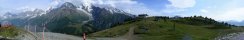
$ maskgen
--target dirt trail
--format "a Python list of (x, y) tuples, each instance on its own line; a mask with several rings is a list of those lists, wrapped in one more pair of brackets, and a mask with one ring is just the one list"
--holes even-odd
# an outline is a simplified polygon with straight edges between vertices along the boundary
[(123, 36), (122, 37), (127, 39), (128, 40), (135, 40), (134, 37), (135, 39), (134, 31), (135, 27), (133, 26), (134, 27), (130, 27), (129, 31)]
[(104, 37), (98, 38), (100, 37), (95, 38), (95, 40), (137, 40), (135, 39), (136, 37), (134, 34), (134, 32), (135, 26), (131, 26), (133, 27), (130, 27), (128, 31), (125, 35), (118, 37), (110, 38), (112, 37)]

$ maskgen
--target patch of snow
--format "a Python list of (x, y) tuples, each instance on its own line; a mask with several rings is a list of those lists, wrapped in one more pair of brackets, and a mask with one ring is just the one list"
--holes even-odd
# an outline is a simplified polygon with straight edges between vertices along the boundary
[(85, 21), (84, 20), (82, 24), (84, 24), (92, 20), (93, 20), (93, 18), (92, 14), (88, 12), (81, 8), (77, 8), (77, 10), (79, 10), (83, 12), (89, 16), (89, 20)]

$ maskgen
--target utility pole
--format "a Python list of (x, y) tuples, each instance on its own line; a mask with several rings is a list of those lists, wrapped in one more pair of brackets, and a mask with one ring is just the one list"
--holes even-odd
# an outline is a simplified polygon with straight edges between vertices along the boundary
[(43, 24), (43, 29), (42, 36), (42, 40), (46, 39), (44, 37), (45, 28), (45, 24)]
[(29, 23), (27, 26), (27, 31), (31, 32), (30, 31), (29, 28)]
[(26, 26), (24, 26), (24, 29), (27, 30)]
[(173, 31), (176, 31), (176, 26), (175, 28), (176, 24), (175, 26), (177, 19), (181, 18), (179, 16), (175, 16), (173, 19)]
[(175, 31), (176, 30), (175, 23), (174, 21), (173, 23), (173, 31)]
[(36, 33), (36, 26), (35, 24), (34, 32)]

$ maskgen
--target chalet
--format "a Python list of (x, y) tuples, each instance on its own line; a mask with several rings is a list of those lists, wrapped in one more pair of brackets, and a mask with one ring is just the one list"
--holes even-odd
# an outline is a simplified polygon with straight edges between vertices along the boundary
[(2, 22), (0, 26), (1, 27), (10, 27), (11, 25), (11, 23), (7, 22)]
[(137, 18), (138, 19), (143, 19), (147, 17), (149, 15), (145, 14), (139, 14)]
[(145, 14), (139, 14), (138, 17), (147, 18), (145, 17), (149, 15)]
[(179, 19), (183, 17), (177, 16), (175, 16), (171, 18), (174, 20)]

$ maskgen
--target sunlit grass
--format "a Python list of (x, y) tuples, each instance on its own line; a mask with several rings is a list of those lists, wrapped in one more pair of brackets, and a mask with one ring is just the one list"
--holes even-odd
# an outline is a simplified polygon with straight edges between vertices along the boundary
[(19, 31), (20, 30), (18, 30), (14, 27), (0, 27), (0, 36), (5, 37), (14, 37), (18, 35)]
[[(227, 28), (221, 29), (210, 29), (205, 27), (205, 25), (202, 26), (192, 25), (180, 23), (175, 22), (171, 20), (165, 20), (153, 21), (154, 18), (146, 18), (148, 19), (144, 19), (140, 21), (137, 21), (135, 22), (122, 25), (116, 26), (113, 28), (101, 31), (91, 34), (89, 34), (93, 36), (104, 37), (116, 37), (121, 36), (128, 32), (128, 29), (131, 27), (136, 27), (134, 31), (136, 36), (138, 37), (138, 40), (181, 40), (185, 39), (200, 40), (212, 40), (217, 37), (221, 35), (235, 32), (241, 32), (238, 30), (229, 28), (225, 29)], [(172, 26), (175, 24), (175, 27)], [(213, 27), (215, 26), (211, 26), (209, 27)], [(223, 31), (218, 31), (221, 30)], [(233, 32), (230, 32), (231, 31)]]

